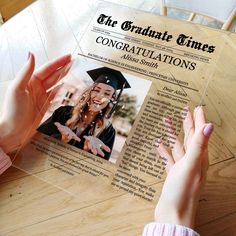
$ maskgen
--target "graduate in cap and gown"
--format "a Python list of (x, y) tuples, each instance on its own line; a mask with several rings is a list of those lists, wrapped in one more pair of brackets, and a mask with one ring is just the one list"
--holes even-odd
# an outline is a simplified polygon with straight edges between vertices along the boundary
[(38, 131), (56, 138), (64, 142), (72, 145), (101, 157), (104, 159), (109, 160), (115, 140), (115, 130), (112, 125), (110, 119), (116, 107), (123, 90), (131, 87), (121, 72), (107, 67), (103, 67), (97, 69), (91, 70), (87, 72), (94, 82), (88, 89), (86, 89), (79, 99), (75, 106), (64, 106), (60, 107), (54, 112), (50, 118), (40, 125)]

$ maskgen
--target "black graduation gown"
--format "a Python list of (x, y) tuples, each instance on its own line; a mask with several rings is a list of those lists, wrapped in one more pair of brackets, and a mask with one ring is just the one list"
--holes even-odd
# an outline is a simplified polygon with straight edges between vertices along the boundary
[[(39, 126), (37, 130), (40, 132), (58, 139), (61, 139), (61, 134), (58, 130), (56, 126), (53, 123), (58, 122), (64, 126), (68, 119), (70, 119), (72, 115), (73, 107), (71, 106), (62, 106), (55, 110), (54, 112), (50, 118), (49, 118), (43, 123)], [(115, 130), (112, 125), (111, 123), (110, 125), (103, 130), (97, 137), (98, 138), (106, 145), (112, 150), (114, 144), (115, 136)], [(87, 127), (80, 136), (81, 141), (79, 142), (72, 140), (68, 143), (70, 144), (81, 149), (83, 149), (84, 144), (85, 140), (82, 136), (89, 136), (89, 133), (90, 127)], [(100, 158), (102, 158), (108, 160), (109, 160), (110, 156), (111, 153), (109, 153), (103, 150), (105, 156)]]

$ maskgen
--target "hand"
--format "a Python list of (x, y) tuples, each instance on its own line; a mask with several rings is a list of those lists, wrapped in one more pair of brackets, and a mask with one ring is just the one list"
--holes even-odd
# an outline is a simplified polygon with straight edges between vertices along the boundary
[[(167, 164), (166, 169), (168, 174), (164, 184), (163, 188), (155, 213), (155, 218), (157, 222), (178, 224), (193, 228), (195, 219), (196, 212), (201, 190), (205, 182), (208, 165), (208, 141), (213, 129), (213, 125), (210, 123), (206, 124), (205, 116), (202, 107), (198, 107), (195, 109), (194, 120), (189, 110), (183, 122), (184, 134), (184, 145), (179, 141), (177, 137), (174, 146), (169, 153), (164, 145), (164, 144), (160, 142), (157, 148), (159, 155), (167, 160)], [(171, 122), (167, 121), (169, 127), (168, 133), (172, 132), (172, 137), (175, 136), (173, 127), (171, 126)]]
[(97, 137), (91, 136), (84, 136), (85, 140), (84, 146), (84, 150), (89, 151), (87, 152), (91, 151), (94, 155), (99, 155), (103, 157), (105, 156), (104, 151), (103, 153), (102, 149), (106, 151), (107, 152), (111, 152), (110, 148), (106, 145), (99, 139)]
[(71, 130), (71, 129), (66, 126), (62, 125), (58, 122), (53, 123), (55, 124), (61, 134), (62, 138), (61, 136), (61, 140), (66, 143), (67, 143), (73, 139), (79, 142), (82, 140)]
[(34, 73), (35, 63), (35, 59), (33, 54), (29, 53), (29, 57), (28, 60), (16, 77), (12, 83), (6, 94), (2, 114), (0, 118), (0, 145), (6, 153), (12, 152), (28, 141), (35, 133), (38, 126), (49, 106), (51, 101), (54, 97), (60, 87), (57, 87), (48, 92), (58, 81), (66, 75), (70, 67), (71, 57), (70, 55), (65, 55), (43, 66)]

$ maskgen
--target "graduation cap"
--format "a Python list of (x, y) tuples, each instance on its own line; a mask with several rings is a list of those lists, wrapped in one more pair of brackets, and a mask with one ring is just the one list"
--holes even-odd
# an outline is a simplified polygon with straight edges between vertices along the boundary
[(122, 90), (125, 88), (130, 88), (130, 85), (120, 71), (115, 70), (110, 68), (105, 67), (101, 67), (103, 68), (100, 68), (88, 71), (87, 72), (91, 78), (92, 78), (95, 83), (102, 83), (107, 84), (114, 88), (116, 90)]
[(95, 83), (103, 83), (108, 85), (112, 87), (116, 90), (120, 90), (115, 102), (113, 102), (113, 107), (108, 115), (108, 118), (110, 118), (115, 109), (117, 105), (121, 95), (124, 89), (128, 88), (132, 88), (131, 87), (125, 77), (123, 76), (121, 72), (107, 67), (101, 67), (103, 68), (98, 68), (93, 70), (87, 71), (87, 72), (92, 79)]

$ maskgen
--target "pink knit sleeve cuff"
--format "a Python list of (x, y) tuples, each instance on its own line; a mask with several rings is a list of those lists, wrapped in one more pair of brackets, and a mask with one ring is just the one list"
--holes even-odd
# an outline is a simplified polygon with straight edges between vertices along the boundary
[(184, 226), (165, 223), (163, 223), (153, 222), (146, 225), (143, 232), (143, 236), (201, 236), (193, 230)]
[(1, 148), (0, 146), (0, 175), (12, 165), (11, 159), (10, 158)]

